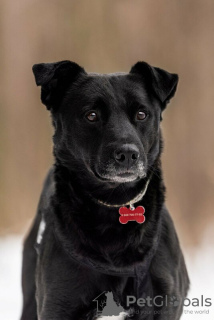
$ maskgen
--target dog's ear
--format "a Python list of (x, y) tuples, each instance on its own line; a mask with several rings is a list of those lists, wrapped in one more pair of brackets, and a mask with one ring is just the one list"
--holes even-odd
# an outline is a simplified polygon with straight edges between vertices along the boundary
[(157, 97), (160, 101), (161, 102), (162, 110), (164, 110), (166, 106), (174, 95), (175, 94), (178, 82), (178, 76), (179, 75), (170, 73), (162, 69), (155, 67), (150, 66), (150, 65), (145, 62), (137, 62), (131, 69), (130, 73), (132, 73), (140, 75), (146, 80), (151, 89), (156, 95)]
[(65, 60), (67, 61), (62, 61), (54, 63), (44, 63), (36, 64), (32, 67), (34, 75), (37, 86), (41, 86), (41, 99), (42, 103), (46, 106), (48, 110), (56, 111), (59, 105), (64, 93), (70, 84), (75, 81), (80, 74), (86, 74), (85, 70), (77, 64), (73, 62)]

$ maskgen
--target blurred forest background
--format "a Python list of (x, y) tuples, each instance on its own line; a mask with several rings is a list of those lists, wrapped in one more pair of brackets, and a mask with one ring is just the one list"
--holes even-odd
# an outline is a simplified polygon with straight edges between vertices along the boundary
[(213, 126), (214, 122), (214, 0), (189, 0), (185, 1), (161, 0), (134, 0), (92, 0), (88, 1), (44, 0), (0, 0), (0, 39), (1, 43), (0, 58), (0, 124), (1, 144), (0, 173), (1, 177), (0, 196), (0, 235), (25, 232), (35, 214), (43, 180), (50, 165), (53, 161), (51, 136), (52, 132), (49, 114), (40, 102), (40, 89), (36, 87), (31, 69), (33, 64), (41, 62), (53, 62), (66, 59), (73, 60), (81, 65), (88, 71), (107, 73), (119, 71), (129, 71), (132, 65), (140, 59), (154, 65), (180, 75), (180, 80), (177, 93), (164, 115), (162, 124), (165, 138), (165, 149), (163, 159), (164, 172), (167, 188), (167, 204), (174, 219), (183, 244), (192, 246), (199, 243), (203, 234), (214, 221), (213, 213), (214, 201), (213, 187), (214, 181), (214, 150), (213, 146), (214, 134)]

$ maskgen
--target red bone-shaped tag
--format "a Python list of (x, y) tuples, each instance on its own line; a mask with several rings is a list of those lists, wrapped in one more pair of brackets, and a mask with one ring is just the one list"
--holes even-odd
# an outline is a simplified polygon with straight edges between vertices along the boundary
[(144, 207), (140, 206), (136, 207), (138, 208), (133, 209), (125, 207), (120, 207), (119, 212), (120, 216), (119, 219), (120, 223), (125, 224), (129, 221), (135, 221), (139, 223), (144, 223), (145, 221), (145, 217), (144, 215), (145, 211)]

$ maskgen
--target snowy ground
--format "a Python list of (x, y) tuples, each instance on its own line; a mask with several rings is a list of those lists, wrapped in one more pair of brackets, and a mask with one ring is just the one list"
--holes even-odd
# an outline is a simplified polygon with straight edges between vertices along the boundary
[[(191, 250), (191, 254), (187, 251), (185, 252), (185, 256), (189, 273), (191, 278), (191, 289), (188, 297), (191, 299), (197, 298), (201, 301), (201, 294), (206, 298), (211, 298), (212, 307), (205, 307), (201, 305), (201, 302), (199, 307), (189, 306), (184, 308), (184, 312), (189, 312), (182, 315), (182, 320), (214, 320), (214, 254), (213, 245), (209, 244), (210, 240), (210, 233), (206, 233), (206, 237), (200, 248), (197, 248), (195, 251)], [(20, 315), (22, 302), (21, 293), (21, 265), (22, 243), (22, 236), (11, 236), (9, 237), (0, 238), (0, 320), (18, 320)], [(197, 312), (204, 312), (202, 313), (194, 313)]]
[(0, 320), (18, 320), (20, 316), (22, 300), (21, 293), (21, 266), (22, 244), (22, 236), (12, 236), (10, 237), (0, 238)]

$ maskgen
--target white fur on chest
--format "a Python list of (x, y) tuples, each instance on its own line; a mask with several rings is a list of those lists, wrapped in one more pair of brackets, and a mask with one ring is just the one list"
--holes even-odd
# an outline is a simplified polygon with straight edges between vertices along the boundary
[(101, 316), (98, 318), (96, 319), (99, 320), (124, 320), (125, 318), (128, 314), (126, 312), (122, 312), (117, 316)]
[(41, 243), (43, 236), (46, 226), (46, 224), (44, 219), (43, 217), (40, 223), (37, 235), (37, 244), (41, 244)]

